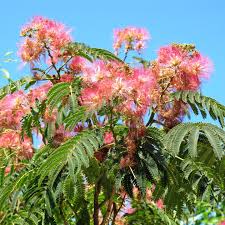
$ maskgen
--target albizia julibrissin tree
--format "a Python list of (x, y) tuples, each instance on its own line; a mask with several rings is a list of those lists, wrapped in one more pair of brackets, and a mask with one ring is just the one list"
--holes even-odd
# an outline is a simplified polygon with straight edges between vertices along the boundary
[[(108, 224), (177, 224), (189, 214), (194, 213), (197, 201), (205, 201), (216, 207), (224, 200), (225, 182), (225, 161), (224, 150), (225, 138), (224, 125), (225, 107), (212, 98), (204, 96), (199, 90), (203, 80), (208, 78), (212, 70), (212, 63), (196, 49), (194, 45), (186, 44), (173, 44), (159, 48), (156, 59), (152, 61), (144, 60), (140, 55), (150, 37), (148, 31), (142, 28), (130, 27), (115, 30), (113, 47), (115, 54), (103, 49), (90, 47), (82, 43), (73, 42), (69, 29), (62, 24), (42, 17), (35, 17), (21, 29), (22, 38), (18, 53), (24, 64), (28, 64), (33, 75), (16, 81), (9, 80), (9, 84), (1, 89), (0, 112), (0, 153), (1, 157), (0, 186), (0, 224), (81, 224), (103, 225)], [(182, 122), (186, 116), (193, 116), (198, 114), (218, 120), (221, 127), (208, 123)], [(33, 141), (40, 143), (39, 147), (33, 145)]]

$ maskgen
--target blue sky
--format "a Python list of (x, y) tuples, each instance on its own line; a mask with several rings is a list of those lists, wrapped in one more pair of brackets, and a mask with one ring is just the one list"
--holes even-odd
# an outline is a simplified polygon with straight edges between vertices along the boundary
[[(172, 0), (168, 1), (164, 0), (140, 0), (136, 1), (118, 0), (111, 1), (95, 0), (86, 1), (66, 0), (62, 1), (52, 0), (37, 0), (3, 1), (1, 2), (0, 25), (1, 29), (0, 42), (0, 61), (4, 52), (11, 51), (17, 52), (17, 44), (19, 41), (19, 32), (22, 25), (28, 21), (32, 16), (41, 15), (58, 20), (73, 28), (74, 40), (87, 43), (91, 46), (106, 48), (112, 51), (112, 32), (113, 28), (131, 25), (145, 27), (150, 31), (152, 38), (148, 49), (144, 52), (147, 58), (152, 59), (156, 56), (156, 52), (159, 47), (173, 42), (186, 43), (195, 43), (197, 47), (203, 54), (208, 56), (214, 62), (214, 72), (210, 80), (204, 83), (203, 88), (203, 93), (215, 98), (225, 105), (225, 0)], [(0, 62), (1, 66), (7, 68), (14, 79), (28, 74), (28, 70), (23, 70), (19, 69), (19, 63), (4, 63)], [(1, 75), (0, 80), (0, 85), (6, 84)]]

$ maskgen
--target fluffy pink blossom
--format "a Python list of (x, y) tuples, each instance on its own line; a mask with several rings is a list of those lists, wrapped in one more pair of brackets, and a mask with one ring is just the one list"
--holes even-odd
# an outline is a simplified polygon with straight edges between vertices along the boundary
[(21, 58), (24, 62), (34, 62), (39, 60), (41, 56), (48, 55), (48, 52), (46, 52), (46, 46), (50, 51), (54, 62), (57, 62), (61, 55), (61, 49), (72, 40), (70, 34), (70, 30), (68, 29), (62, 24), (53, 20), (38, 16), (32, 19), (31, 22), (24, 26), (21, 31), (21, 35), (24, 37), (24, 41), (22, 42), (20, 47), (19, 54)]
[(109, 144), (113, 142), (114, 142), (114, 138), (112, 132), (106, 132), (104, 135), (104, 142), (105, 144)]
[(101, 107), (104, 101), (103, 96), (102, 92), (101, 94), (101, 88), (100, 90), (99, 86), (93, 85), (94, 86), (90, 86), (83, 89), (81, 93), (81, 101), (83, 105), (87, 106), (89, 110), (92, 110), (97, 109)]
[(134, 68), (129, 68), (123, 64), (114, 62), (108, 63), (101, 61), (95, 61), (91, 66), (84, 69), (83, 74), (83, 78), (85, 86), (81, 94), (81, 99), (82, 103), (92, 109), (100, 108), (103, 104), (111, 104), (114, 99), (118, 99), (118, 104), (116, 105), (114, 110), (127, 115), (135, 115), (141, 117), (146, 113), (148, 106), (150, 106), (151, 100), (150, 96), (151, 90), (155, 84), (155, 79), (151, 72), (151, 69), (141, 67), (133, 69)]
[(74, 56), (70, 64), (70, 68), (75, 74), (79, 74), (83, 69), (83, 68), (85, 65), (86, 61), (83, 57), (77, 56), (75, 58)]
[(2, 99), (0, 101), (0, 128), (18, 129), (21, 125), (21, 120), (24, 115), (30, 111), (30, 107), (29, 102), (26, 95), (23, 91), (17, 91), (16, 93), (10, 94), (6, 96)]
[(71, 83), (74, 79), (74, 75), (70, 74), (65, 74), (61, 75), (59, 82), (66, 82)]
[(172, 104), (169, 100), (169, 96), (171, 92), (185, 90), (194, 91), (198, 90), (200, 86), (203, 79), (208, 78), (212, 70), (212, 64), (209, 59), (203, 56), (197, 51), (193, 45), (181, 44), (173, 44), (168, 46), (162, 47), (158, 52), (158, 56), (155, 62), (152, 63), (152, 72), (157, 82), (155, 88), (152, 93), (152, 101), (156, 108), (158, 112), (159, 118), (164, 123), (166, 127), (171, 128), (177, 124), (180, 123), (187, 110), (187, 105), (179, 101), (174, 101)]
[(196, 51), (192, 45), (181, 45), (175, 44), (160, 48), (158, 55), (157, 62), (158, 70), (157, 75), (159, 79), (170, 79), (171, 86), (177, 90), (197, 90), (201, 83), (201, 79), (209, 76), (212, 71), (212, 65), (211, 61), (207, 58), (203, 56), (198, 52)]
[(31, 106), (34, 106), (35, 105), (35, 101), (38, 100), (41, 102), (47, 98), (47, 94), (49, 90), (52, 86), (52, 83), (50, 82), (46, 82), (48, 83), (45, 83), (35, 88), (31, 89), (27, 95), (29, 101)]
[(165, 207), (162, 199), (159, 199), (156, 203), (156, 205), (159, 209), (163, 209)]
[(24, 62), (28, 62), (37, 61), (39, 60), (41, 54), (44, 54), (44, 49), (42, 44), (34, 40), (27, 38), (26, 38), (23, 43), (20, 47), (19, 54), (21, 58)]
[(57, 109), (53, 109), (53, 110), (54, 111), (50, 112), (49, 108), (45, 108), (47, 109), (45, 110), (43, 119), (45, 123), (50, 123), (56, 121), (57, 116), (58, 112), (57, 114)]
[(8, 129), (1, 133), (0, 134), (0, 148), (5, 148), (14, 151), (18, 157), (22, 159), (24, 158), (29, 159), (33, 156), (33, 152), (32, 143), (31, 139), (25, 136), (23, 142), (21, 139), (21, 135), (19, 131), (12, 130)]
[(11, 167), (9, 166), (8, 165), (5, 169), (5, 176), (7, 176), (10, 172), (11, 171)]
[(146, 29), (142, 28), (130, 27), (125, 27), (127, 28), (120, 29), (116, 29), (114, 32), (114, 41), (113, 46), (116, 52), (124, 45), (125, 51), (126, 52), (130, 50), (135, 50), (139, 52), (143, 49), (145, 48), (146, 42), (146, 41), (150, 39), (150, 35)]

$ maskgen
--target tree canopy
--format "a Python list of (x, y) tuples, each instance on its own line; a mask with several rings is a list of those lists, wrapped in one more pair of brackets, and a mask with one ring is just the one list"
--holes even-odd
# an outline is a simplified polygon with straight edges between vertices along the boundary
[[(224, 220), (225, 162), (225, 133), (224, 129), (225, 106), (200, 91), (202, 81), (208, 78), (213, 70), (211, 61), (200, 53), (193, 44), (172, 43), (159, 49), (155, 60), (144, 59), (141, 55), (151, 36), (145, 28), (130, 27), (115, 29), (114, 34), (113, 53), (108, 50), (89, 46), (83, 43), (74, 42), (70, 34), (70, 29), (60, 23), (44, 17), (35, 17), (21, 29), (21, 41), (18, 53), (23, 63), (30, 66), (31, 75), (14, 81), (7, 77), (9, 83), (0, 89), (0, 224), (6, 225), (17, 224), (29, 225), (52, 224), (100, 225), (113, 224), (145, 225), (150, 224), (189, 224), (191, 217), (211, 218), (211, 211), (218, 217), (212, 224)], [(216, 123), (198, 122), (193, 118), (198, 115), (213, 119)]]

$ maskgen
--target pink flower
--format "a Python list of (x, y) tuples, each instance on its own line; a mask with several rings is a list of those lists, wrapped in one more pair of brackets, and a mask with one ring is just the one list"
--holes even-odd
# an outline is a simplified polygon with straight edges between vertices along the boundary
[(29, 62), (33, 63), (39, 60), (41, 56), (44, 56), (46, 52), (48, 56), (47, 48), (48, 48), (53, 57), (53, 61), (56, 62), (61, 58), (61, 49), (70, 42), (72, 39), (70, 35), (70, 31), (62, 24), (49, 19), (43, 17), (37, 16), (32, 19), (31, 22), (24, 26), (21, 31), (21, 35), (25, 38), (20, 47), (19, 54), (21, 58), (24, 62)]
[(87, 106), (89, 110), (97, 109), (101, 107), (104, 100), (101, 95), (101, 91), (99, 87), (99, 86), (94, 85), (90, 87), (88, 87), (83, 89), (81, 93), (81, 101), (83, 105)]
[(57, 115), (57, 111), (58, 113), (57, 109), (55, 109), (51, 112), (50, 113), (49, 108), (46, 108), (45, 112), (44, 113), (44, 118), (43, 119), (45, 123), (50, 123), (56, 121)]
[(212, 64), (209, 59), (203, 56), (198, 52), (195, 49), (192, 45), (181, 45), (175, 44), (164, 47), (160, 48), (158, 53), (158, 57), (156, 62), (158, 67), (158, 74), (157, 72), (158, 79), (171, 79), (171, 86), (178, 90), (197, 90), (201, 83), (201, 79), (209, 76), (212, 71)]
[(225, 225), (225, 220), (223, 221), (222, 221), (217, 225)]
[(26, 38), (20, 48), (19, 54), (21, 58), (24, 62), (28, 62), (37, 61), (39, 60), (41, 54), (44, 54), (44, 50), (42, 45), (41, 44), (41, 43), (35, 41), (30, 39)]
[(10, 172), (11, 171), (11, 167), (9, 166), (8, 165), (5, 169), (5, 176), (7, 176)]
[(5, 130), (4, 132), (0, 133), (0, 148), (3, 148), (13, 150), (19, 158), (24, 159), (29, 159), (33, 156), (33, 152), (32, 143), (31, 139), (25, 136), (23, 141), (22, 139), (21, 141), (20, 131), (10, 130)]
[(79, 56), (77, 56), (73, 58), (70, 64), (70, 69), (76, 74), (80, 74), (78, 73), (82, 72), (83, 69), (85, 65), (86, 61), (85, 59)]
[(50, 82), (46, 82), (48, 83), (45, 83), (37, 87), (30, 90), (27, 95), (29, 101), (31, 106), (34, 106), (35, 105), (35, 101), (38, 100), (41, 102), (47, 98), (47, 94), (51, 87), (52, 87), (52, 83)]
[(163, 209), (164, 207), (163, 201), (164, 200), (160, 199), (156, 202), (156, 206), (160, 209)]
[(10, 94), (6, 96), (2, 99), (0, 101), (0, 128), (4, 128), (17, 129), (21, 126), (21, 120), (24, 115), (30, 111), (30, 107), (29, 102), (24, 92), (22, 91), (17, 91), (16, 93)]
[(59, 81), (60, 82), (64, 82), (71, 83), (74, 79), (74, 75), (70, 74), (65, 74), (61, 75), (61, 77)]
[(109, 144), (113, 142), (114, 142), (114, 138), (112, 132), (106, 132), (104, 135), (104, 142), (105, 144)]
[(172, 92), (185, 90), (194, 91), (198, 90), (200, 86), (203, 78), (208, 78), (212, 70), (212, 64), (209, 59), (203, 56), (197, 51), (193, 45), (181, 44), (173, 44), (168, 46), (162, 47), (158, 52), (158, 56), (155, 62), (152, 63), (152, 73), (156, 80), (156, 85), (152, 92), (151, 99), (152, 97), (152, 103), (157, 106), (157, 108), (159, 119), (163, 121), (167, 128), (171, 128), (181, 122), (185, 114), (187, 109), (187, 105), (179, 101), (169, 102), (169, 96)]
[(209, 77), (213, 70), (213, 65), (211, 61), (207, 58), (201, 55), (201, 54), (197, 52), (196, 51), (194, 55), (193, 53), (193, 57), (190, 60), (189, 65), (187, 65), (187, 68), (189, 68), (189, 73), (191, 74), (195, 74), (199, 76), (201, 78), (209, 78)]
[[(151, 69), (141, 67), (135, 68), (128, 68), (123, 64), (115, 62), (106, 63), (102, 61), (96, 61), (88, 67), (85, 67), (83, 71), (84, 88), (81, 94), (81, 100), (82, 104), (87, 106), (91, 109), (101, 108), (100, 107), (105, 104), (110, 104), (114, 99), (118, 99), (118, 105), (116, 105), (114, 110), (120, 113), (123, 113), (128, 116), (134, 115), (132, 116), (142, 117), (146, 112), (151, 103), (151, 91), (155, 85), (156, 80), (152, 73)], [(141, 90), (143, 91), (136, 91)]]
[(129, 27), (125, 27), (127, 28), (120, 29), (116, 29), (114, 32), (114, 42), (113, 46), (116, 52), (124, 45), (125, 49), (125, 53), (126, 52), (130, 50), (135, 50), (139, 52), (143, 49), (145, 48), (146, 42), (146, 41), (150, 39), (150, 36), (147, 30), (143, 28)]

